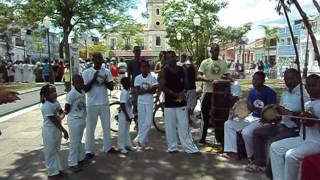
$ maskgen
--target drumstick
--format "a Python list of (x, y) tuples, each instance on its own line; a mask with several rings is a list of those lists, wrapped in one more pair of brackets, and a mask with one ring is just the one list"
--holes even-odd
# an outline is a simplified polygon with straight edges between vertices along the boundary
[(283, 116), (291, 118), (299, 118), (305, 120), (320, 121), (320, 119), (316, 118), (304, 117), (300, 116), (288, 115), (282, 115), (278, 114), (276, 115), (282, 117)]

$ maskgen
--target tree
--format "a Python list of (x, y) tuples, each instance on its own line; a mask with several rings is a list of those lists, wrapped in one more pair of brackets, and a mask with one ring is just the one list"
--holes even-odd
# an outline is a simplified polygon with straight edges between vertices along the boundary
[(99, 53), (104, 54), (108, 51), (108, 47), (106, 45), (98, 44), (96, 45), (92, 45), (88, 46), (88, 50), (89, 54), (92, 54), (96, 52), (101, 52)]
[[(214, 40), (215, 38), (218, 42), (218, 43), (222, 45), (223, 59), (225, 59), (225, 55), (224, 53), (226, 44), (233, 44), (234, 47), (240, 44), (243, 44), (242, 39), (245, 35), (246, 34), (251, 30), (252, 23), (247, 23), (239, 27), (230, 27), (232, 26), (225, 27), (219, 26), (215, 29), (214, 34)], [(233, 48), (235, 49), (237, 48)]]
[[(164, 19), (164, 23), (166, 27), (167, 34), (167, 38), (169, 38), (169, 45), (176, 50), (180, 48), (185, 49), (193, 55), (195, 51), (195, 44), (199, 39), (199, 57), (196, 57), (197, 63), (199, 65), (201, 60), (206, 56), (204, 51), (207, 46), (214, 41), (214, 37), (213, 33), (216, 25), (218, 21), (217, 13), (228, 4), (224, 2), (210, 1), (188, 0), (183, 1), (170, 1), (165, 5), (163, 13)], [(201, 19), (201, 25), (198, 27), (195, 26), (193, 22), (194, 17), (197, 13)], [(176, 36), (179, 31), (182, 36), (181, 42), (177, 40)], [(196, 35), (197, 31), (199, 35), (197, 40)]]
[[(278, 43), (279, 39), (279, 28), (277, 27), (271, 27), (264, 25), (260, 25), (264, 30), (264, 36), (263, 41), (264, 45), (267, 49), (267, 59), (266, 59), (269, 64), (270, 62), (269, 63), (270, 60), (270, 48), (272, 41), (277, 41)], [(295, 40), (292, 41), (295, 43)]]
[(319, 3), (315, 0), (312, 0), (312, 1), (318, 12), (319, 14), (320, 12), (320, 7)]
[(64, 46), (64, 51), (67, 60), (70, 60), (69, 47), (68, 40), (69, 36), (72, 32), (76, 34), (88, 30), (96, 29), (101, 30), (107, 26), (121, 24), (121, 22), (131, 20), (131, 18), (124, 13), (130, 8), (134, 7), (135, 0), (89, 0), (85, 1), (79, 0), (59, 0), (61, 1), (53, 0), (25, 0), (22, 4), (21, 0), (13, 0), (13, 4), (15, 4), (16, 11), (22, 23), (27, 26), (33, 26), (36, 24), (40, 24), (45, 16), (49, 16), (53, 22), (54, 26), (63, 32), (63, 38), (60, 44), (60, 57), (63, 57), (63, 44)]

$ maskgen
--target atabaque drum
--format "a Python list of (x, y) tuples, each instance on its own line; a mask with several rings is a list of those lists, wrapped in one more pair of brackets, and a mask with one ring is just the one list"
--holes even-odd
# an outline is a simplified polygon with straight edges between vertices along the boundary
[(231, 94), (230, 90), (230, 86), (231, 82), (227, 80), (221, 80), (217, 81), (213, 81), (213, 92), (211, 104), (211, 114), (210, 112), (211, 117), (209, 123), (209, 127), (211, 127), (215, 129), (215, 136), (218, 142), (223, 143), (224, 128), (224, 124), (228, 119), (230, 107), (232, 106), (230, 100)]

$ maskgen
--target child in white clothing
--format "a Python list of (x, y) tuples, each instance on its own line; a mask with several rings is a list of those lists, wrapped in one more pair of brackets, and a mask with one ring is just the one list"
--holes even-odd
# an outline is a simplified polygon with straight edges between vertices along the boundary
[(73, 88), (68, 94), (66, 98), (65, 111), (68, 116), (67, 121), (69, 129), (70, 135), (69, 154), (68, 161), (68, 165), (70, 169), (74, 172), (81, 170), (79, 166), (85, 162), (84, 157), (85, 157), (84, 150), (81, 142), (86, 124), (86, 100), (84, 88), (84, 83), (83, 78), (79, 75), (74, 75), (72, 80), (73, 84)]
[(120, 106), (121, 110), (119, 116), (119, 121), (118, 142), (118, 148), (120, 152), (124, 154), (128, 152), (128, 150), (133, 150), (131, 141), (130, 130), (130, 125), (131, 121), (133, 118), (132, 108), (132, 104), (130, 96), (130, 79), (127, 77), (125, 77), (121, 79), (121, 83), (123, 87), (121, 91), (120, 98)]
[(153, 99), (153, 95), (156, 91), (158, 84), (156, 77), (150, 73), (150, 66), (148, 62), (149, 61), (142, 60), (140, 64), (140, 66), (141, 74), (136, 77), (134, 83), (135, 88), (138, 95), (138, 104), (137, 108), (138, 112), (138, 134), (136, 140), (139, 146), (143, 149), (145, 149), (148, 139), (149, 130), (150, 130), (153, 117), (153, 106), (154, 104)]
[(65, 139), (69, 138), (68, 134), (64, 127), (61, 124), (62, 119), (64, 118), (64, 114), (58, 101), (57, 100), (57, 95), (55, 87), (53, 85), (47, 84), (41, 88), (40, 93), (40, 97), (42, 104), (41, 110), (44, 120), (42, 129), (42, 133), (44, 148), (45, 164), (48, 171), (48, 177), (57, 177), (62, 175), (62, 168), (60, 160), (59, 153), (61, 141), (61, 131)]

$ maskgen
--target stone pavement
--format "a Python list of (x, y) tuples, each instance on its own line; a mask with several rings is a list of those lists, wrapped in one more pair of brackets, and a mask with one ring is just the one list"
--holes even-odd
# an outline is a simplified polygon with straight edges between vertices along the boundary
[[(166, 153), (165, 136), (157, 131), (153, 128), (150, 135), (150, 145), (154, 150), (144, 152), (140, 151), (130, 153), (126, 155), (114, 154), (106, 154), (101, 152), (102, 129), (99, 122), (96, 131), (96, 158), (80, 172), (75, 174), (70, 174), (63, 179), (77, 180), (81, 179), (86, 180), (112, 179), (123, 180), (138, 180), (142, 179), (153, 180), (177, 179), (179, 180), (192, 179), (215, 180), (260, 180), (263, 175), (256, 173), (249, 173), (244, 170), (245, 162), (237, 162), (226, 159), (219, 155), (208, 153), (203, 153), (200, 155), (192, 155), (184, 153), (170, 154)], [(17, 179), (30, 179), (34, 180), (47, 179), (46, 169), (45, 169), (42, 149), (43, 147), (41, 134), (42, 118), (39, 104), (37, 107), (31, 111), (12, 118), (6, 121), (2, 122), (0, 117), (0, 128), (2, 131), (2, 136), (0, 136), (0, 179), (16, 180)], [(68, 142), (62, 139), (61, 160), (65, 169), (67, 168)], [(112, 133), (112, 140), (114, 145), (116, 145), (116, 133)], [(59, 101), (63, 106), (65, 96), (60, 96)], [(132, 138), (134, 138), (136, 133), (132, 131)], [(197, 132), (193, 135), (198, 136)]]

